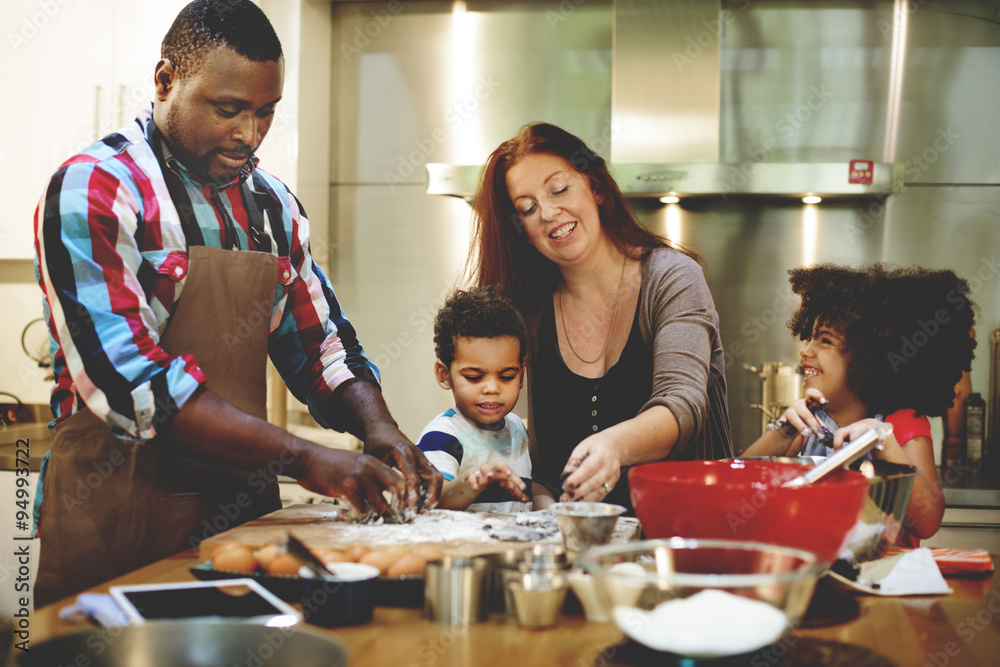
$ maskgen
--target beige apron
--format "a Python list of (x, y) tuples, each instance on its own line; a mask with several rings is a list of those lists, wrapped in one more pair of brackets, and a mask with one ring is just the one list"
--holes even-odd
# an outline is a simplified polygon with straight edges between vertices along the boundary
[[(85, 408), (52, 429), (51, 455), (44, 483), (39, 534), (41, 540), (39, 569), (35, 590), (36, 608), (196, 545), (205, 538), (280, 508), (277, 485), (272, 477), (280, 462), (264, 474), (215, 466), (179, 456), (165, 434), (139, 446), (114, 437), (106, 424)], [(266, 367), (268, 334), (277, 281), (277, 260), (271, 253), (235, 251), (189, 246), (189, 273), (176, 310), (160, 343), (169, 354), (193, 354), (208, 379), (207, 386), (233, 405), (250, 414), (266, 420)]]

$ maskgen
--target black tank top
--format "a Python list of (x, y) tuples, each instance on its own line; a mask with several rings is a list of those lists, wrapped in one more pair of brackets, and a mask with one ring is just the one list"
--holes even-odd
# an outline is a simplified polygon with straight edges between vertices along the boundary
[[(638, 302), (629, 337), (618, 361), (602, 378), (586, 378), (573, 373), (565, 364), (559, 351), (553, 303), (549, 299), (540, 314), (536, 354), (531, 367), (531, 391), (534, 423), (528, 425), (534, 431), (539, 452), (531, 475), (557, 490), (561, 489), (560, 475), (573, 449), (588, 436), (636, 416), (651, 395), (653, 368), (652, 350), (643, 340), (639, 326)], [(627, 466), (621, 469), (621, 479), (604, 501), (624, 506), (633, 514), (627, 483)]]

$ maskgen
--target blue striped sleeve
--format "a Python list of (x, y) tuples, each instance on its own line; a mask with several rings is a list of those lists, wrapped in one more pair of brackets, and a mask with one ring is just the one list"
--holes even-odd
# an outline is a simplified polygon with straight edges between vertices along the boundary
[(438, 431), (430, 431), (422, 436), (418, 444), (418, 448), (425, 452), (436, 451), (441, 451), (446, 453), (455, 458), (458, 463), (461, 463), (463, 451), (461, 445), (456, 437), (451, 434)]
[(428, 459), (442, 474), (448, 482), (454, 480), (459, 470), (463, 454), (463, 449), (459, 441), (454, 435), (439, 431), (428, 431), (423, 434), (417, 444), (418, 448), (425, 453)]

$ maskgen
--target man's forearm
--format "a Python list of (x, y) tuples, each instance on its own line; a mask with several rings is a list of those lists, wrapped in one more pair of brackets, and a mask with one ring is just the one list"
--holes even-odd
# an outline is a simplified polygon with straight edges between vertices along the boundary
[(289, 476), (300, 477), (309, 449), (315, 445), (236, 408), (209, 389), (201, 389), (189, 399), (163, 430), (178, 451), (191, 458), (227, 467), (248, 470), (264, 468), (273, 469), (275, 461), (279, 462)]
[(436, 506), (443, 478), (422, 453), (400, 430), (397, 423), (392, 417), (377, 386), (366, 381), (356, 381), (336, 392), (334, 399), (336, 403), (327, 414), (340, 417), (336, 423), (363, 440), (365, 453), (396, 469), (405, 481), (405, 504), (408, 509), (416, 512)]
[(333, 400), (339, 402), (331, 411), (335, 418), (334, 423), (367, 443), (378, 430), (389, 429), (398, 433), (398, 437), (404, 441), (409, 442), (398, 430), (398, 424), (391, 415), (379, 388), (370, 382), (359, 380), (352, 383), (336, 393)]

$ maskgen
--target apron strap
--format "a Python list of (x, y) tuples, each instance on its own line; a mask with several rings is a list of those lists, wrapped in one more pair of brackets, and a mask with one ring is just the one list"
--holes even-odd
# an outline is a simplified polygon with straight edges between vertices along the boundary
[[(282, 257), (288, 257), (290, 253), (290, 244), (282, 220), (282, 205), (270, 191), (262, 175), (256, 169), (251, 175), (254, 190), (248, 190), (253, 195), (254, 205), (267, 216), (266, 220), (270, 227), (265, 226), (262, 219), (261, 224), (262, 229), (269, 228), (270, 236), (274, 241), (277, 247), (277, 256)], [(250, 209), (249, 202), (246, 209)]]
[(259, 198), (264, 202), (264, 207), (268, 212), (270, 218), (274, 220), (274, 213), (266, 202), (273, 199), (266, 192), (258, 193), (251, 190), (248, 183), (249, 179), (244, 179), (240, 186), (241, 194), (248, 217), (249, 235), (250, 240), (258, 251), (270, 253), (271, 249), (271, 240), (266, 231)]

